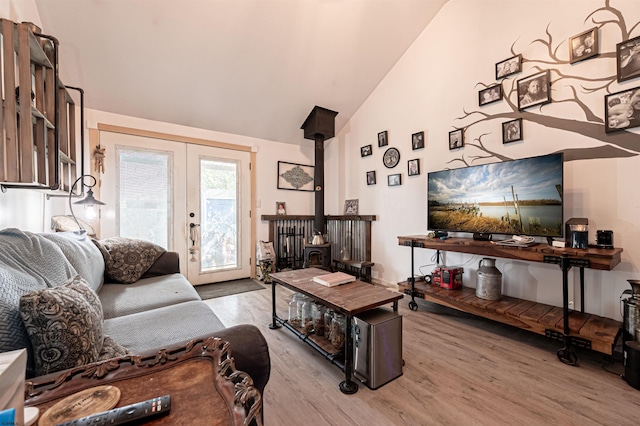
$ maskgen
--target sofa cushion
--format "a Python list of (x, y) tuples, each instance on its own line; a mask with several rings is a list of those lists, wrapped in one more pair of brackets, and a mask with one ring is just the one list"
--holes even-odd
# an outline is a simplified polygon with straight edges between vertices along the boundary
[(36, 375), (41, 375), (97, 361), (103, 346), (102, 308), (96, 293), (91, 289), (83, 278), (78, 275), (67, 282), (57, 287), (44, 289), (22, 296), (20, 300), (20, 312), (33, 348)]
[(201, 301), (191, 301), (110, 319), (104, 319), (104, 332), (109, 335), (133, 354), (138, 355), (154, 354), (160, 349), (175, 345), (184, 343), (192, 339), (212, 335), (225, 327), (207, 304)]
[(98, 292), (103, 284), (105, 267), (104, 260), (100, 251), (95, 245), (85, 232), (80, 233), (76, 232), (61, 232), (59, 233), (44, 233), (40, 235), (56, 244), (62, 251), (67, 259), (75, 269), (77, 273), (83, 277), (94, 291)]
[(117, 282), (124, 283), (132, 283), (137, 281), (155, 262), (166, 250), (155, 244), (147, 241), (127, 238), (114, 237), (102, 240), (93, 240), (96, 245), (103, 255), (106, 273), (108, 277)]
[(32, 233), (11, 228), (0, 230), (0, 353), (27, 347), (29, 355), (28, 368), (30, 374), (33, 361), (29, 338), (19, 312), (20, 297), (31, 292), (63, 283), (69, 278), (74, 276), (76, 272), (72, 266), (67, 260), (60, 248), (50, 241)]
[(142, 279), (132, 284), (124, 284), (106, 283), (102, 288), (99, 293), (105, 319), (128, 315), (179, 303), (200, 300), (198, 293), (182, 274), (178, 274), (162, 276)]

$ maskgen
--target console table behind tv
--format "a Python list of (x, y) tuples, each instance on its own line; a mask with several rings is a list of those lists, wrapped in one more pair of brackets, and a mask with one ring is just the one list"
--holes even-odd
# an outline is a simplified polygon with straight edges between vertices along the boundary
[[(611, 354), (621, 330), (621, 322), (584, 312), (584, 268), (611, 271), (621, 260), (622, 248), (607, 249), (589, 248), (585, 250), (566, 248), (555, 248), (543, 243), (528, 247), (512, 247), (496, 245), (488, 241), (478, 241), (467, 238), (451, 238), (442, 240), (421, 235), (398, 236), (398, 245), (411, 247), (411, 277), (406, 281), (398, 283), (399, 289), (413, 298), (409, 304), (411, 310), (416, 310), (415, 297), (514, 326), (563, 341), (565, 346), (558, 351), (558, 358), (563, 362), (574, 366), (578, 359), (572, 349), (572, 345), (588, 348), (602, 353)], [(475, 289), (463, 287), (455, 290), (449, 290), (424, 282), (416, 282), (413, 269), (415, 248), (421, 248), (486, 256), (535, 262), (557, 264), (562, 272), (563, 299), (562, 308), (507, 296), (503, 296), (499, 301), (484, 300), (475, 296)], [(571, 267), (578, 267), (580, 275), (581, 311), (569, 310), (568, 281), (568, 272)]]

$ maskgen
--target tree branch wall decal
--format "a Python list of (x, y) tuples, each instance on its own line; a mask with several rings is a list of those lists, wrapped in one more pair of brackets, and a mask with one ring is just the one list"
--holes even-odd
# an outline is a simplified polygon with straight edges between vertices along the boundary
[[(517, 75), (509, 75), (500, 81), (504, 95), (504, 102), (492, 104), (490, 113), (477, 107), (469, 111), (463, 107), (463, 114), (455, 119), (454, 129), (462, 129), (468, 141), (460, 157), (452, 160), (447, 164), (462, 163), (467, 166), (479, 159), (494, 158), (501, 160), (511, 159), (507, 155), (489, 148), (488, 140), (502, 133), (477, 129), (483, 123), (499, 124), (507, 120), (523, 118), (524, 126), (533, 123), (550, 128), (586, 136), (585, 142), (591, 145), (596, 141), (600, 145), (560, 150), (565, 153), (565, 161), (570, 161), (600, 158), (620, 158), (637, 156), (640, 152), (640, 135), (624, 130), (611, 134), (605, 134), (603, 112), (594, 110), (593, 105), (604, 106), (604, 96), (613, 93), (612, 86), (616, 81), (616, 44), (609, 40), (603, 44), (604, 50), (597, 57), (570, 66), (568, 49), (561, 49), (567, 45), (567, 40), (556, 41), (549, 22), (545, 30), (545, 36), (533, 40), (528, 45), (541, 47), (540, 51), (529, 54), (517, 51), (518, 39), (510, 47), (510, 56), (522, 55), (523, 72)], [(535, 106), (523, 111), (518, 110), (518, 80), (546, 70), (550, 71), (551, 104)], [(583, 23), (592, 22), (599, 31), (606, 27), (618, 28), (620, 42), (630, 39), (635, 31), (640, 27), (640, 21), (628, 28), (623, 13), (611, 5), (610, 0), (605, 0), (605, 4), (587, 15)], [(602, 69), (614, 71), (603, 75), (592, 75), (594, 68), (589, 66), (594, 61), (609, 61), (613, 65)], [(549, 106), (555, 104), (568, 104), (572, 109), (572, 114), (550, 115)], [(488, 88), (496, 83), (477, 82), (476, 88)]]

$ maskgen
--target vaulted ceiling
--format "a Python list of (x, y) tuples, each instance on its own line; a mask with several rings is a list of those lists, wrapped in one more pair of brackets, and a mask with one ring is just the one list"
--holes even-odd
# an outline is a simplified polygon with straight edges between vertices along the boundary
[(57, 38), (60, 43), (60, 78), (66, 84), (83, 88), (87, 108), (164, 122), (295, 144), (303, 140), (300, 127), (315, 104), (338, 112), (336, 126), (338, 132), (362, 104), (437, 13), (448, 0), (48, 0), (35, 0), (44, 32)]

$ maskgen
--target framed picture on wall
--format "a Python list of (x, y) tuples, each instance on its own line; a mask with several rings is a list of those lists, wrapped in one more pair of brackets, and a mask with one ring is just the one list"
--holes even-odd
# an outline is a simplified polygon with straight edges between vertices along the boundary
[(599, 54), (598, 32), (598, 28), (596, 27), (570, 38), (569, 39), (569, 45), (570, 63), (574, 63), (594, 57)]
[(378, 133), (378, 146), (380, 147), (388, 145), (388, 133), (387, 131), (383, 131)]
[(453, 131), (449, 132), (449, 149), (452, 150), (456, 149), (461, 148), (464, 146), (463, 131), (462, 129), (458, 129)]
[(412, 150), (416, 150), (424, 148), (424, 132), (422, 131), (412, 134)]
[(521, 72), (522, 57), (521, 53), (517, 55), (509, 58), (495, 64), (496, 80), (507, 77), (514, 74)]
[(633, 127), (640, 126), (640, 86), (635, 88), (611, 94), (605, 96), (605, 113), (606, 117), (605, 124), (605, 131), (608, 133)]
[(617, 81), (620, 82), (625, 81), (640, 76), (640, 36), (624, 41), (616, 45), (617, 69)]
[(366, 172), (366, 177), (367, 185), (375, 185), (376, 183), (376, 172), (374, 171), (370, 171)]
[(518, 105), (519, 110), (522, 110), (532, 106), (542, 105), (551, 102), (550, 89), (550, 70), (545, 70), (517, 81)]
[(420, 174), (419, 161), (419, 159), (408, 160), (408, 176), (415, 176)]
[(307, 191), (314, 191), (314, 167), (312, 166), (292, 163), (282, 161), (278, 161), (278, 171), (277, 188), (281, 189)]
[(523, 140), (522, 131), (522, 118), (518, 118), (513, 120), (502, 123), (503, 144)]
[(372, 155), (372, 145), (368, 145), (361, 147), (361, 157), (364, 157)]
[(479, 106), (487, 105), (488, 104), (501, 100), (503, 95), (502, 90), (502, 84), (497, 84), (492, 86), (491, 86), (479, 91), (478, 94), (479, 102)]
[(345, 200), (344, 211), (344, 215), (357, 215), (358, 213), (358, 209), (359, 201), (358, 199), (354, 199), (352, 200)]
[(401, 185), (401, 174), (390, 174), (392, 175), (388, 175), (388, 186), (396, 186)]
[(276, 214), (279, 215), (286, 215), (286, 203), (282, 201), (277, 201), (276, 204)]

